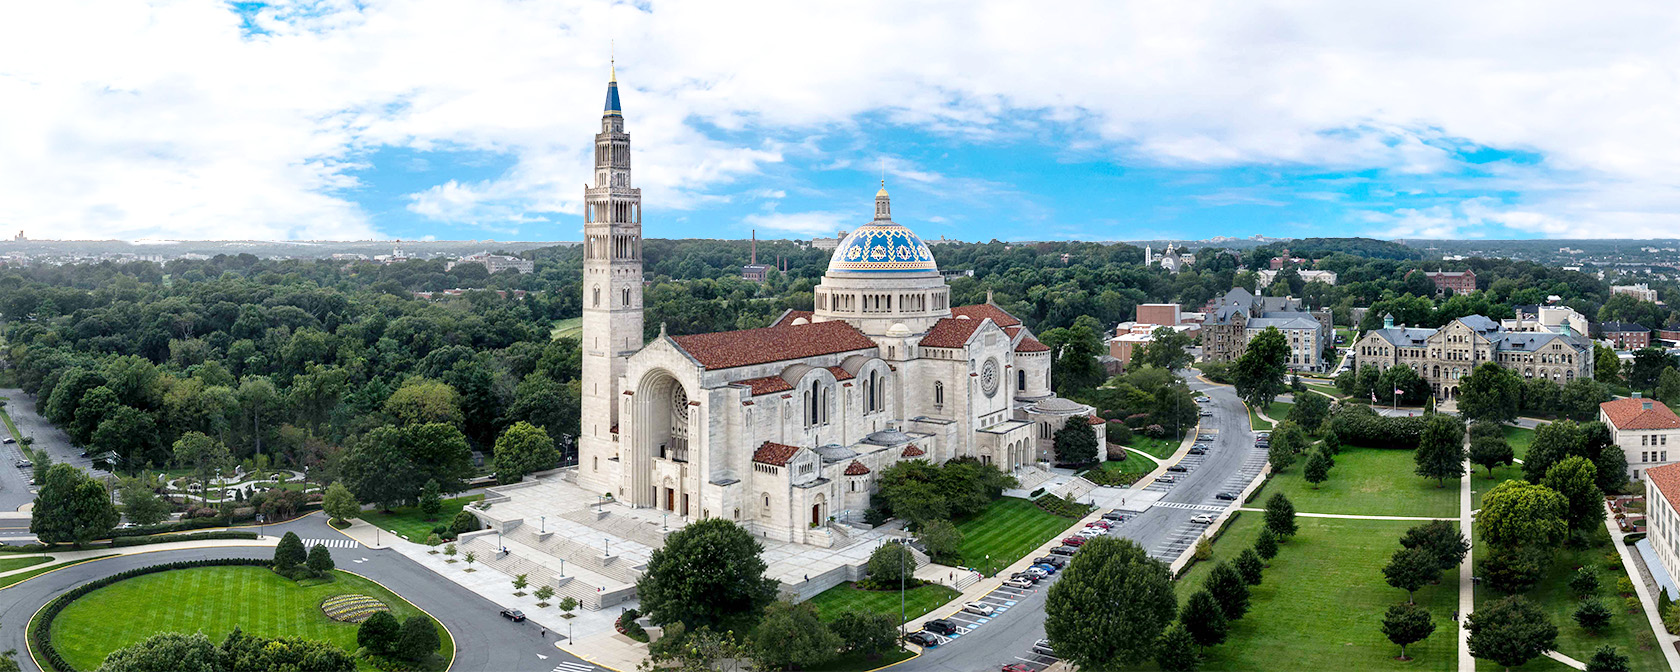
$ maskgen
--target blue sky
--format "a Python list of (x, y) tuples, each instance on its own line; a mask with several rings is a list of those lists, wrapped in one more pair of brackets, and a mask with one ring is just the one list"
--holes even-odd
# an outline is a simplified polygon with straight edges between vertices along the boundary
[(1669, 3), (1531, 3), (1517, 21), (1505, 7), (1440, 0), (1388, 5), (1336, 2), (1245, 3), (1218, 9), (1144, 2), (1063, 2), (1053, 14), (1012, 1), (799, 3), (735, 0), (701, 3), (595, 0), (285, 0), (227, 3), (143, 0), (113, 10), (90, 0), (0, 6), (0, 230), (23, 229), (33, 238), (576, 240), (610, 57), (616, 55), (649, 236), (803, 237), (863, 222), (883, 167), (898, 218), (928, 238), (1133, 240), (1361, 235), (1385, 238), (1675, 237), (1680, 228), (1680, 133), (1671, 102), (1680, 96), (1680, 12)]

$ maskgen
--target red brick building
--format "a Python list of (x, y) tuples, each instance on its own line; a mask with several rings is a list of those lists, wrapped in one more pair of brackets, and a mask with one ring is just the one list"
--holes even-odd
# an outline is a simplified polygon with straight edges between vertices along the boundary
[(1635, 350), (1649, 346), (1651, 334), (1647, 328), (1635, 323), (1613, 322), (1605, 322), (1600, 325), (1601, 338), (1610, 341), (1617, 350)]
[(1460, 272), (1425, 272), (1426, 276), (1436, 285), (1438, 293), (1450, 289), (1456, 294), (1462, 294), (1476, 291), (1476, 277), (1473, 271), (1467, 270)]

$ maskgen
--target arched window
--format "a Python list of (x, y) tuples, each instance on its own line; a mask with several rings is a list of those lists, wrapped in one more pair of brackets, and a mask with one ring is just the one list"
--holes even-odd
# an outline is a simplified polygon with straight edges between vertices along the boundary
[(623, 290), (623, 304), (626, 308), (631, 306), (631, 291), (628, 287)]
[(944, 403), (944, 384), (940, 381), (936, 381), (934, 387), (935, 404), (936, 408), (942, 407)]
[(818, 382), (814, 380), (810, 384), (810, 389), (806, 392), (805, 399), (807, 405), (806, 422), (807, 426), (817, 425), (819, 421), (819, 397)]
[(596, 308), (600, 307), (601, 293), (600, 287), (598, 285), (593, 287), (592, 296), (592, 307)]

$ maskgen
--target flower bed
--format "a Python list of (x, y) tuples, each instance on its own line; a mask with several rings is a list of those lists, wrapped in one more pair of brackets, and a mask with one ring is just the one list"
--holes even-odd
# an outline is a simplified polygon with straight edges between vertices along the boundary
[(345, 594), (330, 597), (322, 602), (321, 609), (331, 619), (342, 622), (360, 623), (368, 619), (375, 613), (383, 611), (390, 611), (389, 607), (376, 598), (357, 594)]

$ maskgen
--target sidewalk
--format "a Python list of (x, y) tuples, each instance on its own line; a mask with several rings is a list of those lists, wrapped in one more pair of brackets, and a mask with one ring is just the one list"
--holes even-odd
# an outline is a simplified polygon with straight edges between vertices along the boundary
[[(1667, 634), (1667, 630), (1662, 623), (1657, 602), (1642, 577), (1632, 582), (1654, 634), (1661, 643), (1659, 647), (1663, 652), (1669, 668), (1670, 672), (1680, 672), (1680, 652), (1676, 651), (1674, 644), (1675, 638)], [(1615, 523), (1606, 503), (1604, 523), (1625, 569), (1630, 575), (1637, 570), (1636, 562), (1628, 545), (1624, 543), (1625, 535)]]
[[(1337, 514), (1298, 512), (1294, 514), (1300, 517), (1369, 520), (1410, 521), (1458, 520), (1458, 518), (1447, 518), (1400, 516), (1372, 515)], [(1265, 508), (1249, 507), (1240, 507), (1236, 510), (1250, 512), (1264, 512)]]
[(1463, 626), (1474, 609), (1474, 568), (1472, 556), (1475, 551), (1473, 540), (1472, 483), (1475, 467), (1465, 460), (1465, 474), (1461, 476), (1460, 493), (1460, 509), (1459, 524), (1461, 532), (1470, 545), (1460, 565), (1459, 591), (1457, 632), (1458, 646), (1458, 668), (1460, 672), (1475, 672), (1476, 660), (1470, 653), (1468, 642), (1469, 631)]

